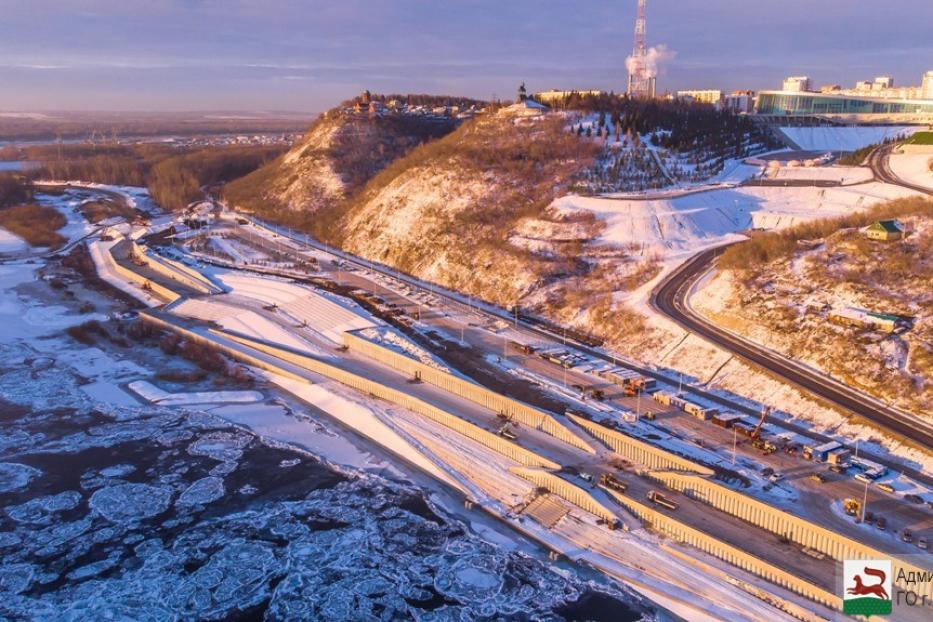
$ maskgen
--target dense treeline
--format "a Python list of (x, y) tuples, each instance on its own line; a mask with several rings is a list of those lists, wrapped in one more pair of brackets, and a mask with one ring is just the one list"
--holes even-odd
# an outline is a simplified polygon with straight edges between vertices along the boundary
[(105, 139), (170, 135), (179, 136), (255, 134), (260, 133), (300, 133), (315, 115), (283, 115), (279, 117), (251, 115), (200, 115), (189, 113), (111, 113), (65, 113), (36, 117), (0, 117), (0, 140), (68, 140)]
[(56, 231), (67, 224), (66, 217), (53, 207), (35, 204), (24, 204), (0, 209), (0, 226), (20, 237), (33, 246), (48, 247), (55, 250), (67, 240)]
[(36, 174), (45, 178), (60, 180), (79, 180), (110, 184), (145, 186), (155, 200), (163, 209), (178, 210), (202, 196), (201, 187), (227, 181), (245, 175), (278, 156), (285, 148), (281, 146), (219, 146), (182, 150), (166, 145), (145, 144), (141, 145), (80, 145), (35, 147), (26, 149), (27, 158), (43, 163)]
[(599, 113), (604, 126), (610, 131), (617, 131), (623, 134), (634, 133), (651, 136), (656, 146), (679, 151), (707, 151), (728, 157), (739, 151), (744, 141), (750, 140), (764, 144), (778, 146), (772, 137), (761, 129), (748, 117), (717, 110), (713, 106), (691, 102), (633, 98), (612, 94), (588, 95), (573, 92), (561, 100), (549, 103), (553, 109), (574, 110), (590, 113)]
[(798, 249), (798, 242), (805, 240), (819, 240), (841, 229), (864, 227), (878, 220), (901, 218), (916, 214), (930, 214), (933, 210), (933, 202), (926, 198), (915, 197), (900, 199), (876, 206), (866, 210), (837, 218), (815, 220), (803, 223), (778, 231), (762, 232), (754, 233), (750, 240), (731, 246), (725, 250), (719, 261), (720, 267), (744, 272), (755, 272), (771, 262), (789, 257)]
[(0, 208), (3, 208), (27, 202), (32, 198), (32, 189), (28, 178), (18, 173), (6, 172), (0, 174)]
[(423, 94), (381, 94), (365, 91), (360, 95), (340, 103), (341, 108), (350, 107), (359, 102), (366, 104), (373, 100), (385, 104), (394, 100), (410, 106), (426, 106), (430, 107), (449, 106), (458, 106), (462, 108), (468, 108), (475, 105), (478, 109), (486, 106), (486, 101), (460, 96)]

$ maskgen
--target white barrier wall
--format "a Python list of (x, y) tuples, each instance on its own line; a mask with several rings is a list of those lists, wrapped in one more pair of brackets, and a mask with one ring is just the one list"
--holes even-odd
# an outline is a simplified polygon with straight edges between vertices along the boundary
[(439, 387), (449, 392), (477, 403), (489, 409), (512, 417), (515, 421), (542, 431), (568, 444), (592, 454), (596, 451), (584, 440), (544, 411), (428, 365), (366, 339), (350, 332), (343, 333), (344, 343), (350, 350), (364, 355), (412, 377), (418, 375), (423, 381)]
[(715, 473), (709, 468), (649, 444), (576, 415), (568, 415), (571, 420), (604, 443), (615, 452), (629, 460), (656, 469), (670, 469), (682, 471), (688, 471), (711, 477)]
[(180, 295), (166, 287), (154, 282), (139, 274), (120, 265), (113, 257), (110, 248), (101, 248), (101, 255), (111, 271), (130, 282), (135, 284), (169, 303), (179, 299)]
[(778, 567), (683, 523), (668, 515), (618, 492), (609, 489), (605, 490), (622, 505), (653, 528), (668, 535), (676, 540), (687, 544), (765, 579), (775, 584), (837, 610), (841, 608), (841, 597), (801, 579)]
[[(427, 402), (403, 392), (368, 379), (315, 358), (246, 337), (211, 328), (210, 332), (225, 337), (250, 348), (260, 351), (379, 398), (386, 400), (429, 418), (450, 428), (523, 465), (544, 467), (554, 469), (561, 468), (558, 464), (445, 411)], [(233, 356), (240, 356), (240, 352), (233, 347), (226, 350)]]
[[(796, 543), (823, 553), (837, 560), (854, 559), (891, 559), (896, 581), (902, 570), (907, 577), (916, 576), (924, 570), (816, 524), (791, 514), (786, 511), (730, 489), (713, 481), (692, 474), (668, 472), (650, 472), (649, 476), (667, 487), (704, 502), (720, 510), (775, 534), (786, 537)], [(897, 584), (904, 590), (910, 589), (922, 596), (924, 589), (929, 603), (933, 607), (933, 581), (915, 584)]]
[(160, 257), (143, 246), (130, 239), (131, 253), (139, 259), (147, 261), (149, 268), (169, 279), (177, 281), (198, 292), (205, 294), (214, 293), (214, 288), (209, 282), (205, 283), (202, 276), (182, 265), (165, 258)]
[(576, 506), (598, 517), (608, 521), (620, 520), (618, 515), (598, 501), (586, 491), (555, 474), (544, 470), (522, 467), (511, 467), (510, 471), (532, 482), (537, 486), (545, 487), (552, 493), (557, 495)]

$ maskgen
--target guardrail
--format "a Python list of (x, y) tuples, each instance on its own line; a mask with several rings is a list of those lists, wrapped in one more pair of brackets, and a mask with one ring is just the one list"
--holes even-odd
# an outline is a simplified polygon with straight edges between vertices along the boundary
[(648, 443), (606, 427), (576, 415), (567, 415), (571, 420), (599, 440), (606, 444), (612, 450), (628, 460), (642, 464), (653, 469), (670, 469), (682, 471), (687, 471), (707, 476), (714, 476), (714, 471), (707, 467), (657, 447)]
[(780, 568), (684, 523), (630, 497), (612, 490), (605, 491), (628, 510), (646, 522), (648, 526), (673, 538), (763, 578), (777, 585), (837, 610), (841, 609), (841, 598)]
[(344, 343), (349, 350), (359, 353), (412, 377), (418, 376), (423, 381), (439, 387), (449, 392), (479, 404), (489, 409), (510, 417), (522, 424), (539, 430), (561, 441), (592, 454), (596, 453), (594, 448), (546, 412), (519, 401), (500, 394), (487, 388), (433, 367), (364, 338), (351, 331), (343, 334)]
[[(776, 507), (730, 489), (713, 481), (692, 474), (669, 472), (649, 472), (648, 476), (670, 488), (777, 535), (785, 537), (798, 544), (823, 553), (837, 560), (854, 559), (891, 559), (895, 585), (899, 576), (914, 577), (931, 572), (912, 565), (891, 555), (868, 546)], [(933, 582), (901, 585), (904, 590), (911, 589), (921, 597), (926, 594), (927, 603), (933, 606)]]

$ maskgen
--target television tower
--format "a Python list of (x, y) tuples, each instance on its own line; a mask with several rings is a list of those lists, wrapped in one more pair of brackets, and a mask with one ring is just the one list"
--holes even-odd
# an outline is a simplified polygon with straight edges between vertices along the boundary
[(647, 59), (646, 32), (646, 0), (639, 0), (635, 25), (633, 54), (629, 57), (627, 64), (629, 75), (627, 93), (633, 97), (655, 97), (655, 77), (649, 75)]

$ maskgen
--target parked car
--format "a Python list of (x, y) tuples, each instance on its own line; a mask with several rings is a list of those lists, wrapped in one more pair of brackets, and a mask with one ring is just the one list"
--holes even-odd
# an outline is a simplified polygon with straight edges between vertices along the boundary
[(780, 481), (784, 478), (784, 475), (780, 473), (775, 472), (770, 475), (769, 480), (770, 482), (775, 483), (779, 482)]
[(826, 479), (826, 476), (820, 473), (813, 473), (808, 476), (809, 479), (818, 483), (825, 483)]
[(876, 528), (882, 531), (886, 530), (886, 519), (883, 517), (877, 517), (875, 524)]
[(585, 472), (581, 472), (579, 475), (580, 478), (588, 483), (592, 484), (594, 480), (593, 476), (589, 473)]
[(762, 476), (769, 477), (774, 473), (774, 469), (770, 467), (764, 467), (761, 472)]
[(833, 465), (829, 467), (830, 471), (840, 474), (844, 474), (848, 472), (848, 467), (844, 465)]
[(913, 535), (911, 531), (907, 529), (904, 529), (901, 535), (901, 540), (906, 543), (909, 543), (913, 541)]
[(905, 494), (904, 499), (912, 503), (917, 504), (923, 504), (924, 502), (922, 498), (918, 495), (914, 494)]
[(926, 537), (922, 536), (918, 538), (916, 545), (918, 548), (926, 550), (928, 547), (928, 543)]

